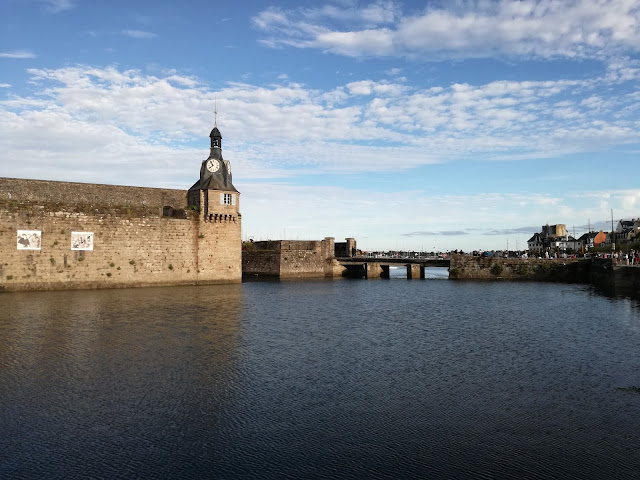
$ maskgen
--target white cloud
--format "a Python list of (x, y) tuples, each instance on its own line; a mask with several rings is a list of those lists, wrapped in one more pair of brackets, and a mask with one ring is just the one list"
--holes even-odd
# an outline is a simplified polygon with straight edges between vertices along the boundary
[(157, 38), (158, 35), (154, 33), (145, 31), (135, 30), (123, 30), (122, 33), (125, 36), (138, 39), (148, 39)]
[[(369, 237), (369, 248), (396, 248), (383, 242), (414, 232), (469, 232), (455, 237), (457, 248), (491, 248), (497, 236), (483, 235), (489, 225), (497, 231), (522, 226), (522, 211), (527, 211), (526, 224), (583, 223), (589, 218), (603, 218), (611, 207), (621, 216), (638, 216), (639, 190), (612, 191), (605, 197), (592, 192), (580, 199), (570, 195), (495, 193), (444, 195), (402, 189), (402, 182), (375, 187), (358, 180), (361, 173), (411, 177), (426, 165), (452, 161), (511, 160), (556, 157), (569, 153), (598, 151), (640, 141), (636, 110), (624, 110), (637, 103), (636, 95), (619, 95), (608, 76), (579, 81), (501, 81), (481, 85), (459, 84), (421, 89), (410, 86), (361, 79), (324, 92), (297, 84), (263, 86), (233, 82), (213, 91), (198, 79), (171, 71), (154, 76), (130, 69), (78, 67), (30, 70), (34, 94), (20, 97), (7, 85), (0, 103), (0, 142), (4, 149), (3, 175), (60, 180), (187, 188), (194, 182), (201, 161), (208, 155), (208, 137), (216, 101), (225, 157), (233, 163), (235, 185), (243, 194), (246, 234), (262, 238), (280, 238), (285, 227), (289, 238), (321, 238), (327, 235)], [(297, 186), (289, 183), (310, 175), (331, 185), (337, 177), (354, 188)], [(577, 112), (570, 120), (554, 115), (564, 109)], [(318, 218), (311, 224), (305, 220), (312, 207)], [(273, 211), (283, 212), (275, 223)], [(439, 235), (442, 247), (447, 235)]]
[(53, 13), (53, 14), (72, 9), (74, 8), (77, 2), (76, 0), (38, 0), (44, 4), (44, 8), (47, 13)]
[(640, 191), (628, 191), (620, 193), (620, 203), (623, 208), (623, 212), (634, 212), (637, 214), (632, 217), (634, 218), (638, 218), (637, 213), (640, 211)]
[(367, 96), (371, 95), (392, 96), (399, 96), (407, 90), (406, 85), (395, 84), (383, 82), (374, 82), (370, 80), (363, 80), (365, 81), (360, 81), (348, 83), (346, 87), (352, 95), (363, 95)]
[(0, 52), (0, 58), (23, 59), (27, 59), (36, 58), (36, 55), (29, 51), (15, 51), (11, 52)]
[(287, 15), (282, 9), (271, 7), (261, 12), (252, 19), (255, 25), (261, 29), (277, 29), (286, 26), (312, 31), (314, 22), (331, 21), (341, 23), (347, 23), (351, 25), (357, 25), (367, 28), (375, 27), (381, 25), (390, 24), (397, 20), (399, 13), (399, 7), (396, 2), (384, 0), (379, 0), (361, 7), (347, 4), (339, 6), (329, 4), (319, 7), (300, 7), (296, 12), (301, 22), (294, 26)]
[(279, 27), (288, 25), (288, 20), (287, 15), (283, 12), (274, 8), (270, 8), (261, 12), (256, 16), (252, 18), (254, 25), (263, 30), (279, 30)]
[[(466, 84), (420, 89), (402, 84), (364, 80), (352, 82), (326, 92), (295, 84), (263, 86), (233, 82), (216, 91), (209, 90), (200, 80), (171, 71), (157, 77), (136, 71), (78, 66), (53, 70), (36, 69), (28, 70), (39, 92), (31, 97), (10, 96), (0, 103), (2, 118), (0, 138), (12, 147), (6, 153), (20, 159), (36, 150), (31, 131), (50, 132), (46, 152), (73, 160), (78, 150), (93, 150), (94, 163), (107, 165), (116, 157), (106, 154), (120, 144), (117, 155), (126, 155), (126, 151), (154, 152), (154, 156), (171, 161), (186, 148), (206, 144), (216, 102), (219, 124), (224, 131), (226, 152), (238, 159), (236, 169), (245, 178), (278, 178), (304, 173), (315, 173), (405, 170), (471, 155), (476, 159), (515, 160), (550, 157), (574, 153), (596, 151), (640, 141), (635, 96), (620, 96), (603, 87), (596, 98), (593, 88), (609, 86), (609, 77), (579, 81), (499, 81), (477, 86)], [(92, 141), (84, 143), (77, 135)], [(258, 164), (269, 168), (252, 168)]]
[[(595, 55), (611, 55), (619, 51), (637, 51), (640, 47), (640, 12), (636, 2), (627, 0), (523, 0), (518, 2), (500, 0), (491, 2), (450, 2), (428, 5), (422, 12), (403, 15), (399, 5), (391, 2), (377, 2), (357, 8), (328, 5), (313, 9), (302, 8), (286, 12), (270, 8), (258, 14), (253, 20), (255, 26), (269, 35), (262, 43), (271, 47), (290, 46), (301, 48), (315, 48), (342, 55), (355, 56), (423, 56), (437, 58), (491, 57), (496, 55), (546, 57), (591, 57)], [(344, 27), (346, 18), (350, 24)]]
[[(319, 239), (332, 235), (338, 240), (348, 237), (356, 237), (360, 249), (418, 249), (430, 250), (447, 249), (452, 245), (463, 250), (505, 248), (508, 240), (511, 248), (526, 248), (526, 241), (546, 223), (564, 223), (569, 227), (576, 225), (578, 236), (585, 229), (578, 226), (588, 221), (605, 218), (611, 204), (622, 217), (633, 216), (640, 205), (640, 190), (612, 192), (613, 199), (606, 199), (604, 208), (600, 203), (603, 198), (586, 194), (578, 203), (571, 195), (557, 197), (546, 194), (495, 193), (479, 193), (464, 195), (437, 195), (418, 190), (397, 192), (371, 189), (353, 189), (325, 186), (298, 186), (285, 183), (265, 183), (239, 182), (238, 187), (243, 192), (242, 207), (248, 213), (243, 214), (243, 236), (257, 240), (280, 239)], [(314, 223), (307, 222), (308, 211), (314, 211)], [(276, 223), (273, 212), (278, 212)]]

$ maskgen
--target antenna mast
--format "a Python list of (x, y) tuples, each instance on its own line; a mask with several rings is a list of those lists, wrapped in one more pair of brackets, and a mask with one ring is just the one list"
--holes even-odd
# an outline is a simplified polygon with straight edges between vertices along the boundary
[(611, 232), (612, 248), (612, 252), (615, 251), (616, 246), (615, 243), (615, 234), (613, 224), (613, 211), (611, 208)]

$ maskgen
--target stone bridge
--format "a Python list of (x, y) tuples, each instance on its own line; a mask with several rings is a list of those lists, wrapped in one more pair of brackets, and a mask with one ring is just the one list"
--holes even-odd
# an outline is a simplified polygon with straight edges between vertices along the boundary
[(390, 278), (389, 270), (390, 266), (405, 266), (407, 270), (407, 279), (425, 279), (425, 267), (450, 267), (450, 260), (439, 258), (409, 258), (387, 257), (340, 257), (335, 259), (346, 269), (343, 276), (351, 278)]

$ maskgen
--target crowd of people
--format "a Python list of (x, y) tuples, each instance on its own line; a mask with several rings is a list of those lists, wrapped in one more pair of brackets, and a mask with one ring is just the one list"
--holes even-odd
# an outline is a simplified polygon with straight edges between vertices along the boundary
[(613, 255), (614, 262), (618, 265), (640, 265), (640, 251), (631, 250), (628, 252), (615, 252)]
[(613, 259), (614, 263), (617, 265), (636, 265), (640, 266), (640, 251), (635, 250), (631, 250), (628, 252), (621, 251), (612, 253), (587, 253), (576, 255), (578, 254), (568, 254), (565, 252), (553, 252), (547, 251), (530, 254), (526, 252), (518, 256), (523, 259), (532, 258), (543, 259), (561, 259), (581, 257), (597, 257)]

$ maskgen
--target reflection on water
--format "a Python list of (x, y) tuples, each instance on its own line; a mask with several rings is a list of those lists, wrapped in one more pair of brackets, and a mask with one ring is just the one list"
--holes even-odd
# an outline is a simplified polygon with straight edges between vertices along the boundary
[(136, 471), (141, 462), (154, 462), (159, 469), (178, 448), (201, 442), (200, 432), (212, 429), (224, 414), (230, 383), (237, 371), (235, 355), (238, 341), (242, 296), (241, 286), (219, 287), (119, 290), (88, 292), (45, 292), (2, 295), (3, 311), (0, 315), (0, 398), (3, 406), (2, 431), (12, 433), (5, 448), (0, 448), (0, 477), (48, 478), (56, 474), (62, 478), (83, 477), (90, 472), (109, 478)]
[(636, 301), (598, 296), (585, 287), (557, 284), (424, 281), (340, 281), (256, 282), (241, 285), (71, 292), (33, 292), (0, 295), (0, 478), (631, 478), (640, 470), (640, 394), (630, 386), (640, 386), (640, 310)]

